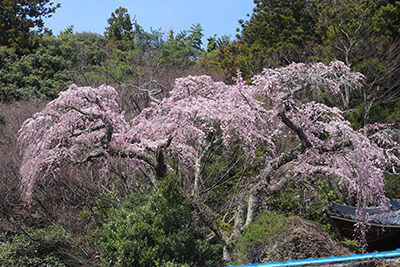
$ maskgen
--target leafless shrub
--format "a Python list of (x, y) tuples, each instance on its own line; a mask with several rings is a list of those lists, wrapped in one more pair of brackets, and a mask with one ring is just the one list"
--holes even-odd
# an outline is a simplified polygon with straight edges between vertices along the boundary
[(0, 213), (0, 231), (4, 231), (8, 230), (15, 231), (22, 227), (23, 221), (31, 216), (24, 212), (24, 205), (20, 199), (19, 185), (20, 180), (19, 171), (21, 160), (16, 143), (19, 128), (25, 120), (44, 107), (45, 103), (44, 101), (36, 100), (32, 100), (8, 104), (0, 103), (0, 115), (1, 119), (0, 130)]

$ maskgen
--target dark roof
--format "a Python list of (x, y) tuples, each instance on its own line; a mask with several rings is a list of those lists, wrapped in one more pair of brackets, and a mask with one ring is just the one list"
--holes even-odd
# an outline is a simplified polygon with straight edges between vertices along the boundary
[[(384, 225), (390, 227), (400, 227), (400, 199), (389, 199), (387, 207), (373, 207), (365, 208), (365, 210), (369, 215), (369, 220), (368, 220), (370, 224)], [(344, 220), (357, 221), (356, 213), (357, 207), (344, 205), (332, 201), (328, 203), (328, 208), (327, 212), (329, 216), (344, 219)]]

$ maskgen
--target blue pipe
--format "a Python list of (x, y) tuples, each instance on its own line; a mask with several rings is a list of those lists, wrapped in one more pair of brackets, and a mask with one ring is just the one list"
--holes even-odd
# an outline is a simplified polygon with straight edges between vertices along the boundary
[[(372, 253), (360, 254), (354, 254), (343, 256), (333, 256), (321, 258), (311, 258), (300, 260), (290, 260), (279, 262), (272, 262), (252, 264), (250, 263), (246, 265), (236, 265), (233, 267), (247, 267), (251, 266), (258, 267), (263, 267), (286, 266), (292, 266), (310, 264), (314, 264), (329, 263), (346, 261), (355, 260), (361, 260), (371, 258), (381, 258), (400, 257), (400, 248), (397, 249), (390, 251), (378, 252), (376, 251)], [(228, 265), (230, 267), (233, 265)]]

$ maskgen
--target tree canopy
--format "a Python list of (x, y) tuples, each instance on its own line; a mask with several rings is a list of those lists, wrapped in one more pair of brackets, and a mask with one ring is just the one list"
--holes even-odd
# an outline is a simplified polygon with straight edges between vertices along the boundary
[(255, 6), (253, 10), (253, 13), (248, 21), (238, 20), (242, 28), (240, 36), (241, 40), (251, 46), (255, 46), (266, 47), (272, 50), (267, 53), (274, 52), (278, 47), (282, 49), (286, 46), (296, 46), (302, 49), (308, 43), (318, 41), (313, 20), (307, 10), (308, 1), (304, 0), (288, 1), (275, 1), (277, 0), (259, 1), (254, 1)]
[(40, 33), (44, 30), (44, 24), (43, 17), (51, 17), (58, 7), (62, 7), (59, 3), (55, 5), (49, 0), (37, 0), (31, 1), (23, 0), (15, 1), (5, 0), (0, 2), (0, 45), (15, 49), (16, 53), (25, 54), (30, 52), (33, 48), (38, 46), (38, 38), (32, 30), (36, 29), (36, 31)]
[[(372, 205), (385, 205), (385, 197), (399, 197), (400, 147), (399, 115), (400, 105), (400, 42), (398, 38), (399, 1), (337, 0), (301, 0), (291, 1), (257, 0), (247, 20), (239, 20), (239, 32), (235, 39), (226, 35), (209, 37), (207, 47), (203, 45), (203, 27), (195, 22), (189, 29), (178, 32), (158, 28), (143, 29), (126, 8), (120, 7), (110, 14), (104, 33), (76, 32), (72, 24), (55, 36), (43, 28), (42, 18), (50, 15), (60, 6), (44, 1), (2, 1), (0, 12), (25, 23), (25, 28), (8, 29), (0, 44), (0, 103), (0, 121), (0, 150), (7, 156), (0, 158), (1, 168), (0, 221), (12, 225), (21, 233), (33, 225), (63, 225), (85, 237), (94, 236), (85, 247), (86, 259), (123, 266), (133, 261), (148, 265), (186, 266), (197, 261), (203, 265), (222, 265), (220, 256), (212, 255), (214, 263), (208, 264), (209, 255), (223, 252), (224, 263), (233, 263), (236, 257), (246, 257), (244, 250), (265, 246), (250, 240), (256, 233), (246, 236), (246, 229), (265, 227), (254, 223), (257, 217), (268, 222), (293, 213), (328, 227), (328, 219), (321, 211), (328, 201), (326, 195), (338, 202), (358, 207), (357, 236), (362, 240), (368, 218), (363, 208)], [(66, 243), (45, 253), (62, 251), (63, 255), (78, 251)], [(10, 20), (0, 18), (1, 31)], [(17, 143), (22, 157), (17, 156), (13, 143)], [(21, 116), (15, 115), (23, 108), (29, 110)], [(247, 244), (241, 251), (241, 240)]]
[[(245, 226), (253, 221), (258, 205), (258, 197), (264, 189), (270, 190), (281, 178), (275, 174), (283, 169), (292, 173), (293, 177), (301, 174), (307, 176), (317, 172), (324, 172), (337, 187), (344, 199), (354, 199), (359, 207), (374, 203), (381, 203), (384, 197), (383, 188), (383, 174), (390, 166), (399, 167), (397, 145), (395, 150), (380, 148), (362, 132), (354, 131), (339, 109), (317, 102), (321, 93), (337, 95), (343, 86), (359, 86), (364, 76), (353, 72), (342, 62), (335, 61), (328, 65), (320, 63), (311, 65), (295, 64), (275, 69), (267, 69), (260, 75), (254, 77), (252, 86), (246, 85), (239, 73), (234, 85), (215, 82), (207, 76), (191, 76), (177, 80), (168, 97), (161, 99), (157, 98), (152, 89), (147, 91), (153, 103), (130, 121), (126, 121), (117, 101), (118, 93), (109, 85), (97, 88), (72, 86), (33, 117), (25, 122), (20, 131), (19, 143), (23, 153), (22, 180), (21, 184), (25, 199), (30, 200), (36, 184), (53, 175), (65, 164), (88, 164), (95, 159), (103, 163), (102, 174), (106, 178), (111, 158), (122, 158), (130, 168), (130, 180), (145, 172), (149, 183), (156, 186), (159, 179), (171, 175), (180, 181), (183, 190), (194, 204), (203, 219), (220, 238), (225, 245), (225, 258), (229, 259), (232, 237), (225, 228), (218, 224), (219, 217), (207, 207), (204, 200), (210, 197), (209, 192), (233, 180), (242, 193), (234, 196), (235, 201), (226, 212), (230, 213), (243, 201), (247, 202), (247, 210), (237, 218)], [(259, 166), (257, 172), (248, 177), (245, 170), (255, 165)], [(243, 171), (219, 176), (234, 166)], [(220, 157), (229, 159), (225, 163)]]
[(134, 25), (135, 21), (131, 19), (127, 9), (122, 7), (118, 7), (115, 11), (111, 13), (111, 17), (107, 21), (109, 26), (105, 28), (104, 34), (106, 38), (112, 41), (122, 43), (122, 41), (127, 42), (133, 40), (134, 36)]

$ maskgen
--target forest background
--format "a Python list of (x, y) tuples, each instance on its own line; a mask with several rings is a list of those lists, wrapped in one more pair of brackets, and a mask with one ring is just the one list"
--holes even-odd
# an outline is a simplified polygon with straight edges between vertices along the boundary
[[(321, 62), (327, 65), (334, 60), (342, 60), (352, 71), (362, 73), (365, 77), (362, 86), (357, 88), (344, 87), (336, 97), (322, 93), (319, 102), (342, 109), (344, 119), (349, 120), (355, 132), (376, 123), (389, 125), (394, 132), (393, 137), (397, 142), (400, 117), (400, 1), (332, 0), (254, 1), (254, 8), (247, 20), (240, 20), (236, 36), (209, 36), (206, 44), (202, 44), (203, 30), (200, 23), (193, 24), (191, 28), (181, 32), (153, 30), (145, 31), (123, 6), (112, 12), (104, 33), (75, 32), (73, 24), (56, 35), (45, 27), (42, 18), (54, 14), (61, 6), (47, 1), (4, 1), (0, 2), (0, 147), (2, 155), (0, 159), (0, 242), (0, 265), (6, 266), (129, 266), (133, 262), (138, 266), (221, 266), (228, 263), (245, 263), (270, 259), (279, 260), (316, 256), (306, 249), (310, 245), (293, 239), (278, 240), (277, 236), (290, 232), (289, 220), (295, 225), (310, 223), (299, 219), (312, 221), (333, 234), (323, 210), (328, 200), (326, 196), (345, 204), (354, 204), (354, 198), (347, 198), (328, 180), (317, 174), (318, 179), (303, 176), (296, 181), (283, 179), (265, 194), (258, 192), (263, 209), (259, 211), (260, 218), (250, 231), (232, 234), (237, 228), (234, 221), (235, 215), (240, 209), (233, 210), (231, 201), (241, 202), (238, 189), (243, 176), (251, 176), (261, 168), (257, 163), (247, 167), (240, 156), (240, 145), (225, 160), (205, 170), (221, 178), (202, 192), (202, 207), (210, 207), (221, 219), (213, 227), (201, 214), (202, 210), (182, 192), (183, 185), (168, 176), (155, 187), (145, 181), (146, 173), (132, 181), (127, 178), (124, 162), (115, 162), (110, 166), (109, 179), (103, 179), (100, 173), (102, 162), (93, 163), (83, 174), (72, 167), (37, 185), (29, 203), (22, 198), (22, 180), (20, 172), (23, 161), (17, 142), (18, 132), (24, 121), (43, 109), (73, 83), (79, 87), (107, 85), (113, 86), (118, 94), (118, 104), (128, 120), (137, 117), (156, 100), (168, 97), (177, 78), (205, 74), (228, 85), (234, 85), (239, 69), (244, 80), (250, 85), (255, 82), (252, 78), (268, 68), (288, 67), (292, 62), (310, 64)], [(385, 190), (387, 198), (400, 198), (398, 170), (396, 166), (385, 172)], [(287, 253), (272, 258), (274, 248), (267, 247), (274, 242), (284, 247)], [(234, 238), (221, 238), (217, 228), (231, 234)], [(346, 245), (337, 243), (337, 253), (344, 253)], [(348, 239), (345, 244), (357, 246), (357, 242)], [(214, 163), (220, 161), (216, 157), (207, 159)], [(262, 213), (266, 208), (270, 213)], [(290, 146), (281, 149), (291, 150)]]

